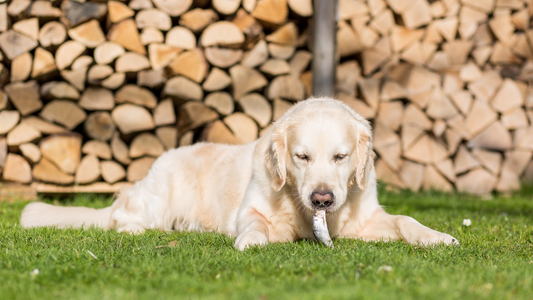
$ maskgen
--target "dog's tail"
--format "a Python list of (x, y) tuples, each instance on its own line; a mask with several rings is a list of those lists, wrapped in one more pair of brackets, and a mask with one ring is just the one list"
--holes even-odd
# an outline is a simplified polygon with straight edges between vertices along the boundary
[(25, 228), (53, 226), (60, 228), (67, 228), (71, 227), (76, 228), (94, 226), (106, 229), (113, 227), (113, 223), (111, 219), (111, 214), (115, 209), (115, 205), (101, 209), (95, 209), (84, 207), (66, 207), (56, 206), (40, 202), (35, 202), (27, 205), (24, 209), (21, 216), (21, 226)]

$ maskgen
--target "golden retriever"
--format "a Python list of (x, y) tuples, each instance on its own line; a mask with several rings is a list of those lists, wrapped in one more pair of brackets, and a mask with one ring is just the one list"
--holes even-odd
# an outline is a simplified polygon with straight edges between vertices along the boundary
[(55, 226), (62, 228), (93, 225), (103, 228), (142, 234), (147, 229), (201, 231), (215, 231), (236, 237), (235, 246), (239, 251), (254, 245), (265, 245), (270, 242), (283, 242), (301, 239), (314, 239), (312, 228), (312, 215), (317, 208), (327, 209), (327, 223), (331, 237), (348, 237), (372, 241), (401, 239), (412, 244), (430, 245), (435, 243), (458, 244), (457, 240), (450, 235), (427, 228), (411, 217), (388, 215), (378, 203), (375, 172), (373, 166), (372, 137), (370, 123), (342, 102), (327, 98), (317, 98), (300, 102), (288, 110), (263, 136), (253, 143), (238, 146), (206, 143), (170, 150), (157, 159), (146, 177), (120, 193), (112, 206), (99, 210), (81, 207), (59, 207), (41, 203), (32, 203), (26, 206), (21, 217), (22, 227)]

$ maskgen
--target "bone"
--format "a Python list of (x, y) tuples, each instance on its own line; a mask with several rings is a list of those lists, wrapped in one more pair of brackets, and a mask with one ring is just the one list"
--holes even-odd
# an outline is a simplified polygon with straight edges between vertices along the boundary
[(317, 209), (313, 216), (312, 223), (312, 227), (315, 238), (329, 248), (333, 248), (333, 244), (331, 239), (329, 233), (326, 220), (326, 210), (321, 209)]

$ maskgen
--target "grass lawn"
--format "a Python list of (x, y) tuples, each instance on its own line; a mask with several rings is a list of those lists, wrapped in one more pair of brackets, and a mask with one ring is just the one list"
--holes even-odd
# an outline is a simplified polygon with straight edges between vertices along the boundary
[[(533, 201), (531, 192), (521, 192), (512, 197), (483, 200), (468, 196), (436, 193), (393, 193), (381, 191), (380, 200), (390, 213), (410, 215), (429, 227), (452, 234), (461, 243), (460, 247), (438, 246), (434, 248), (415, 247), (402, 242), (384, 243), (370, 243), (347, 239), (334, 239), (335, 249), (328, 249), (313, 241), (275, 244), (242, 252), (236, 251), (232, 246), (235, 239), (212, 233), (184, 233), (151, 231), (139, 236), (134, 236), (96, 229), (86, 230), (61, 230), (45, 228), (25, 230), (18, 225), (19, 215), (26, 202), (0, 203), (0, 299), (208, 299), (394, 299), (533, 299)], [(103, 207), (111, 204), (110, 199), (82, 195), (61, 204)], [(463, 219), (471, 219), (472, 225), (468, 227), (462, 225)]]

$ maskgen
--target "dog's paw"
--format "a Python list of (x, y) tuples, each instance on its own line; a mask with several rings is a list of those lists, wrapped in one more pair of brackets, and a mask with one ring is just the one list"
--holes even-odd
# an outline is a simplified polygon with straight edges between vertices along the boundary
[(263, 246), (267, 244), (268, 244), (268, 239), (266, 235), (260, 232), (256, 231), (248, 231), (250, 232), (245, 232), (238, 235), (234, 245), (234, 247), (241, 251), (242, 251), (251, 246), (258, 245)]
[(121, 226), (117, 226), (117, 232), (123, 232), (128, 233), (134, 235), (143, 234), (145, 231), (145, 229), (141, 226), (137, 224), (133, 224), (132, 223)]
[(434, 232), (436, 233), (426, 235), (419, 243), (426, 246), (430, 246), (438, 244), (453, 245), (454, 245), (458, 246), (459, 244), (458, 240), (452, 236), (451, 235), (439, 232)]

